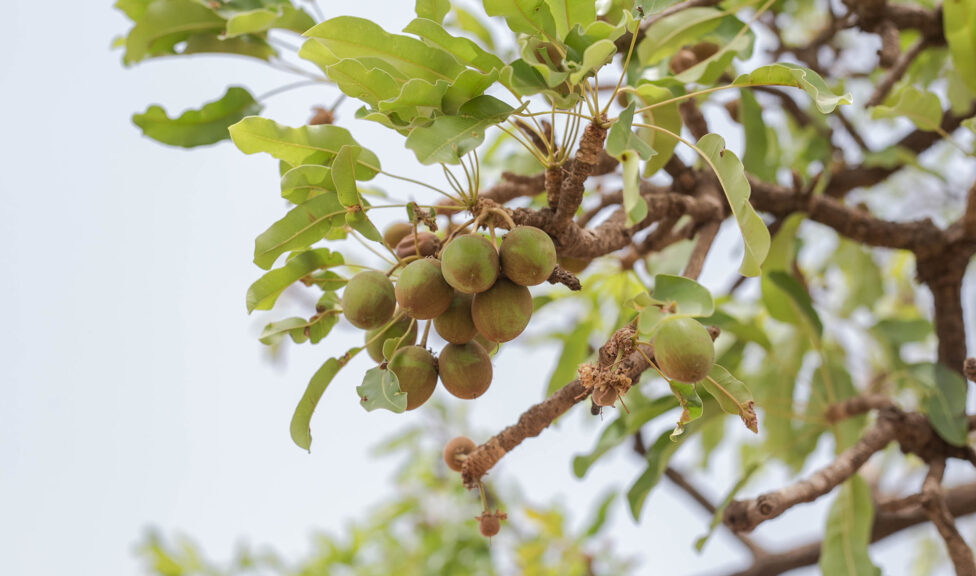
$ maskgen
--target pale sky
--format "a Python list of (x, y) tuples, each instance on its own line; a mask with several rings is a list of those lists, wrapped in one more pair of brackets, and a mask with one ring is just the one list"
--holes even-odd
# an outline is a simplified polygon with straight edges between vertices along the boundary
[[(173, 113), (219, 96), (227, 84), (243, 84), (258, 94), (293, 80), (258, 63), (219, 57), (149, 61), (126, 71), (108, 43), (127, 26), (122, 16), (103, 3), (14, 1), (5, 5), (7, 28), (0, 41), (0, 107), (4, 112), (0, 178), (0, 300), (7, 303), (0, 343), (0, 381), (5, 392), (0, 417), (0, 573), (11, 576), (140, 574), (132, 547), (149, 525), (193, 536), (212, 557), (226, 558), (237, 541), (270, 545), (293, 557), (306, 551), (312, 530), (335, 530), (396, 490), (389, 477), (395, 462), (370, 458), (367, 449), (416, 416), (361, 411), (354, 390), (367, 363), (360, 359), (346, 369), (325, 394), (312, 423), (313, 453), (299, 451), (288, 437), (288, 422), (307, 380), (321, 362), (360, 341), (361, 334), (344, 327), (319, 346), (288, 346), (283, 362), (273, 365), (256, 337), (264, 323), (282, 315), (246, 316), (244, 291), (261, 272), (251, 261), (254, 237), (284, 213), (275, 163), (266, 156), (245, 157), (228, 143), (190, 153), (143, 139), (128, 117), (155, 102)], [(590, 449), (600, 430), (581, 411), (509, 455), (493, 474), (502, 481), (519, 479), (530, 501), (570, 503), (580, 523), (608, 486), (626, 489), (643, 467), (624, 449), (605, 459), (582, 481), (571, 475), (571, 456)], [(710, 519), (664, 482), (647, 502), (642, 526), (633, 524), (620, 499), (614, 510), (612, 534), (620, 551), (647, 560), (641, 575), (723, 573), (745, 560), (735, 542), (721, 531), (699, 557), (692, 546)], [(514, 421), (526, 406), (541, 399), (555, 349), (546, 345), (527, 352), (512, 346), (496, 360), (494, 389), (471, 406), (474, 427), (493, 432)], [(352, 119), (353, 106), (342, 107), (340, 120), (395, 173), (425, 175), (394, 133)], [(826, 502), (802, 507), (762, 527), (758, 535), (783, 544), (808, 541), (822, 530)], [(394, 31), (412, 19), (412, 2), (324, 2), (327, 13), (367, 16)], [(295, 126), (309, 117), (309, 104), (332, 102), (334, 88), (310, 88), (270, 99), (268, 116)], [(891, 574), (902, 574), (909, 548), (895, 539), (873, 549), (873, 558)], [(716, 499), (734, 481), (726, 454), (706, 479)], [(728, 250), (710, 259), (703, 281), (715, 288), (725, 285)], [(376, 182), (399, 195), (417, 194), (389, 181)], [(776, 473), (750, 490), (752, 494), (783, 479)], [(679, 461), (692, 462), (696, 454), (686, 449)]]

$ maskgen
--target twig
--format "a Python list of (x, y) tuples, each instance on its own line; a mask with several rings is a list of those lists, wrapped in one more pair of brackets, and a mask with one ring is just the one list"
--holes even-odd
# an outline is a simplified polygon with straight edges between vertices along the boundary
[(577, 291), (581, 290), (581, 283), (578, 277), (557, 265), (547, 280), (548, 283), (553, 284), (562, 284), (573, 291)]
[(976, 576), (976, 561), (970, 548), (960, 534), (955, 524), (954, 518), (946, 502), (941, 485), (941, 481), (944, 474), (946, 462), (943, 457), (930, 462), (930, 467), (922, 486), (923, 508), (945, 542), (948, 554), (954, 566), (957, 576)]
[(708, 253), (714, 241), (720, 226), (720, 221), (713, 221), (704, 225), (699, 231), (695, 245), (683, 271), (682, 275), (693, 280), (697, 279), (701, 272)]
[(928, 45), (928, 40), (923, 37), (914, 44), (906, 51), (900, 55), (895, 63), (876, 87), (872, 95), (864, 105), (868, 108), (881, 104), (887, 96), (897, 81), (901, 79), (911, 64)]

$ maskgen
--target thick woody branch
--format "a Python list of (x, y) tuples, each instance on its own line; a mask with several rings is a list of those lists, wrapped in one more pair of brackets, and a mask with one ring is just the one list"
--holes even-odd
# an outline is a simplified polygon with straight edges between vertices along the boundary
[(708, 253), (714, 241), (719, 229), (721, 222), (716, 220), (706, 223), (699, 231), (695, 245), (683, 271), (682, 275), (688, 278), (695, 280), (699, 277), (703, 268)]
[(553, 237), (561, 238), (562, 232), (571, 222), (582, 201), (585, 181), (591, 174), (594, 167), (600, 159), (607, 130), (598, 120), (587, 125), (580, 139), (580, 144), (568, 173), (562, 176), (559, 192), (558, 204), (548, 230)]

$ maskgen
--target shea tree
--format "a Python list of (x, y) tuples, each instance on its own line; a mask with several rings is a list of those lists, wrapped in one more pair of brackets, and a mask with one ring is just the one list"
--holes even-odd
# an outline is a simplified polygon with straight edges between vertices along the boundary
[[(342, 7), (285, 0), (118, 0), (133, 26), (118, 42), (126, 65), (171, 55), (233, 54), (302, 78), (258, 98), (238, 85), (198, 109), (173, 115), (156, 105), (132, 118), (146, 136), (174, 146), (195, 147), (228, 139), (243, 152), (277, 159), (284, 209), (253, 243), (257, 280), (246, 291), (246, 312), (272, 311), (283, 292), (297, 284), (317, 298), (301, 317), (273, 317), (259, 337), (269, 346), (327, 341), (340, 321), (359, 331), (358, 341), (341, 355), (324, 360), (297, 401), (289, 432), (295, 445), (309, 451), (318, 402), (350, 402), (327, 387), (354, 385), (362, 409), (398, 412), (408, 421), (439, 398), (475, 402), (499, 388), (532, 383), (495, 381), (493, 366), (520, 360), (506, 349), (523, 346), (526, 329), (562, 344), (540, 403), (529, 401), (517, 422), (497, 422), (497, 434), (447, 442), (443, 467), (481, 503), (480, 530), (486, 537), (505, 532), (504, 502), (489, 508), (484, 476), (512, 450), (534, 450), (529, 441), (578, 404), (604, 422), (591, 450), (581, 449), (570, 469), (581, 478), (611, 450), (633, 450), (647, 465), (624, 492), (632, 516), (641, 521), (647, 495), (665, 478), (687, 492), (742, 543), (754, 561), (738, 574), (775, 574), (818, 562), (824, 574), (876, 574), (869, 544), (919, 523), (933, 523), (957, 575), (976, 575), (973, 553), (955, 521), (976, 511), (975, 417), (966, 413), (967, 381), (976, 379), (976, 360), (968, 359), (963, 301), (965, 272), (976, 249), (976, 195), (972, 132), (976, 127), (976, 1), (622, 0), (416, 0), (416, 17), (389, 30), (368, 19), (342, 15)], [(774, 553), (746, 535), (759, 525), (819, 498), (832, 499), (821, 541)], [(707, 460), (720, 449), (738, 454), (741, 478), (721, 503), (710, 503), (669, 460), (688, 443)], [(317, 111), (307, 125), (289, 126), (261, 114), (263, 101), (277, 92), (312, 87)], [(396, 145), (419, 165), (440, 167), (419, 177), (390, 171), (361, 130), (363, 120), (388, 129), (384, 150)], [(756, 494), (749, 477), (778, 461), (795, 476), (778, 489)], [(365, 350), (374, 365), (356, 374), (347, 366)], [(725, 281), (697, 282), (707, 263)], [(950, 461), (963, 483), (942, 485)], [(834, 457), (817, 459), (813, 452), (823, 438)]]

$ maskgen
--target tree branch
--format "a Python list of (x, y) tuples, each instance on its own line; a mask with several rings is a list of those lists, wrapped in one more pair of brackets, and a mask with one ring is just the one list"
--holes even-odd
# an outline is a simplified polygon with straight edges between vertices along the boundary
[(930, 468), (922, 484), (923, 508), (945, 542), (948, 554), (954, 566), (957, 576), (976, 576), (976, 560), (974, 560), (973, 552), (962, 537), (955, 524), (954, 518), (946, 502), (942, 489), (941, 482), (944, 474), (946, 462), (944, 458), (939, 458), (930, 463)]

